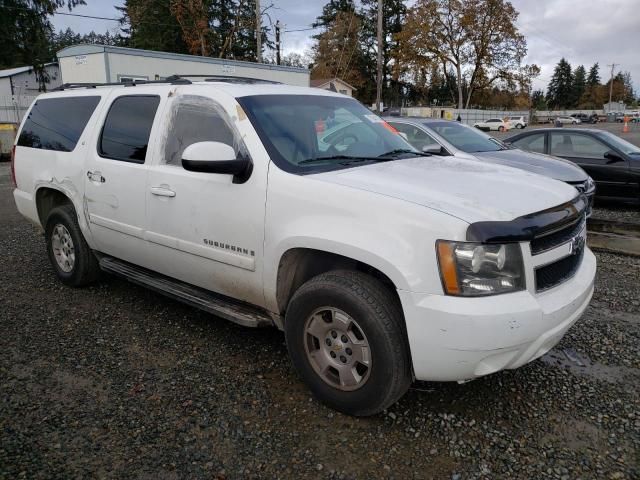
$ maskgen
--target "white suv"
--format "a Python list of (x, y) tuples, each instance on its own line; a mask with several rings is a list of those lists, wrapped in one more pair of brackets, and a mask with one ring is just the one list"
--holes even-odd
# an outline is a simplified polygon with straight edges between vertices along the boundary
[(172, 78), (167, 84), (151, 82), (126, 86), (65, 86), (63, 91), (38, 96), (21, 126), (13, 155), (14, 196), (19, 212), (45, 231), (46, 248), (56, 274), (67, 285), (80, 287), (96, 280), (102, 270), (113, 273), (224, 318), (250, 327), (275, 326), (284, 330), (292, 362), (313, 393), (329, 405), (348, 414), (367, 415), (381, 411), (402, 397), (413, 380), (462, 381), (527, 364), (552, 348), (581, 315), (592, 298), (596, 259), (585, 244), (585, 197), (561, 182), (513, 168), (448, 157), (428, 156), (413, 149), (386, 123), (352, 98), (324, 90), (237, 80), (192, 82)]
[(509, 116), (511, 117), (507, 117), (506, 116), (505, 121), (509, 122), (510, 128), (522, 129), (526, 128), (527, 124), (527, 122), (524, 116)]

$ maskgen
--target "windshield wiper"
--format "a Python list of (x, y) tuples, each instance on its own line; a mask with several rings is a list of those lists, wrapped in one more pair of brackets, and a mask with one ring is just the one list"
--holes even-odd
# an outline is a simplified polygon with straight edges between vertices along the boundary
[(346, 155), (332, 155), (334, 156), (329, 156), (313, 158), (306, 159), (299, 162), (298, 161), (298, 165), (318, 163), (329, 161), (330, 162), (337, 161), (337, 163), (346, 164), (369, 161), (379, 162), (388, 161), (389, 159), (377, 157), (348, 156)]
[(377, 157), (378, 158), (391, 157), (397, 156), (403, 154), (412, 154), (418, 156), (431, 156), (431, 154), (423, 152), (419, 152), (414, 150), (408, 149), (395, 149), (388, 152), (384, 153)]

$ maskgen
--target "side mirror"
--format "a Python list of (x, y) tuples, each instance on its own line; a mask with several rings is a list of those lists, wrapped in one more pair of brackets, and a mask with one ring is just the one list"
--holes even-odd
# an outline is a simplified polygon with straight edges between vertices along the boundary
[(610, 150), (606, 152), (605, 151), (604, 158), (608, 159), (607, 164), (611, 164), (619, 162), (624, 162), (624, 160), (619, 154), (612, 150)]
[(248, 158), (239, 158), (232, 147), (224, 143), (209, 141), (204, 142), (198, 142), (190, 145), (183, 151), (182, 158), (182, 165), (185, 170), (196, 172), (223, 174), (234, 175), (234, 183), (242, 183), (249, 178), (252, 168), (252, 164)]
[(439, 144), (435, 143), (434, 144), (430, 144), (426, 145), (422, 148), (422, 152), (425, 153), (433, 155), (440, 155), (442, 152), (442, 148)]

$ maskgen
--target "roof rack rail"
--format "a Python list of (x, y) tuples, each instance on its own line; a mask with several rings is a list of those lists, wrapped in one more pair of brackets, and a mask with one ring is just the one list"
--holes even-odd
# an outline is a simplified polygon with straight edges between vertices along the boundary
[(172, 84), (176, 85), (183, 84), (191, 84), (192, 82), (187, 79), (177, 75), (173, 75), (161, 80), (153, 80), (135, 79), (131, 81), (119, 82), (88, 83), (78, 82), (65, 83), (54, 89), (51, 91), (61, 91), (74, 88), (93, 88), (105, 86), (123, 86), (127, 87), (139, 85), (156, 84)]
[(191, 75), (187, 74), (181, 74), (180, 78), (202, 78), (206, 81), (211, 82), (244, 83), (249, 84), (258, 83), (277, 84), (281, 84), (281, 82), (251, 77), (237, 76), (227, 75), (195, 74)]
[(258, 83), (281, 84), (281, 82), (274, 81), (249, 77), (199, 74), (184, 74), (180, 75), (174, 74), (164, 79), (158, 80), (153, 80), (135, 79), (131, 81), (123, 82), (87, 83), (76, 82), (64, 83), (51, 91), (61, 91), (76, 88), (93, 88), (105, 86), (121, 86), (130, 87), (138, 85), (159, 84), (183, 85), (192, 83), (187, 77), (198, 78), (202, 78), (206, 81), (211, 82), (220, 82), (250, 84)]

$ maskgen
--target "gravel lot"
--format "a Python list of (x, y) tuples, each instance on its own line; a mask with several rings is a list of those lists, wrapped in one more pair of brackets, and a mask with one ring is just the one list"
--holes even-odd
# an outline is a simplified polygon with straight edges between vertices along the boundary
[(640, 260), (599, 253), (600, 268), (593, 303), (582, 320), (548, 356), (518, 370), (500, 373), (465, 384), (419, 383), (387, 413), (363, 420), (338, 414), (317, 403), (294, 374), (287, 358), (283, 335), (275, 330), (253, 330), (241, 328), (109, 276), (96, 286), (76, 291), (58, 284), (47, 261), (42, 237), (16, 213), (11, 195), (7, 164), (0, 164), (0, 244), (5, 252), (0, 268), (0, 423), (0, 478), (137, 478), (158, 480), (184, 478), (399, 478), (640, 479)]

